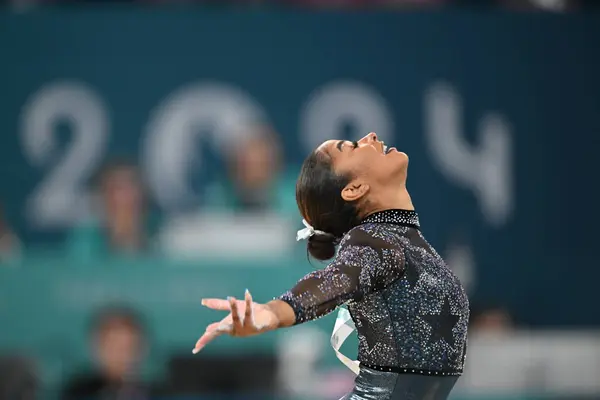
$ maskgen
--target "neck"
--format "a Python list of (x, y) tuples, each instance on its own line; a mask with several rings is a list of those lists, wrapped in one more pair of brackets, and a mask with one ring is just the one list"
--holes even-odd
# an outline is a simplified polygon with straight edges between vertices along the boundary
[(373, 213), (391, 209), (415, 210), (415, 209), (410, 196), (405, 186), (403, 186), (400, 190), (396, 189), (392, 192), (384, 194), (374, 205), (365, 216)]

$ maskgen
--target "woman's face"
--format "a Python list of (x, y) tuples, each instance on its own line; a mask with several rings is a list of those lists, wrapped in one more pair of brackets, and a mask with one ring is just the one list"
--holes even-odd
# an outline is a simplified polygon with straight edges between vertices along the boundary
[(132, 210), (138, 211), (142, 206), (142, 189), (136, 171), (131, 168), (123, 167), (112, 171), (104, 177), (103, 185), (106, 207), (112, 211), (121, 210), (129, 212)]
[(131, 327), (118, 321), (112, 321), (97, 335), (95, 345), (95, 349), (97, 360), (104, 373), (108, 375), (112, 378), (122, 378), (132, 371), (141, 357), (142, 347), (142, 338), (139, 332)]
[(408, 161), (408, 156), (404, 153), (389, 147), (382, 142), (378, 140), (375, 133), (370, 133), (357, 142), (338, 140), (329, 140), (321, 145), (317, 150), (325, 152), (330, 156), (334, 170), (339, 174), (350, 174), (353, 179), (341, 195), (348, 201), (356, 200), (361, 197), (367, 192), (394, 187), (400, 187), (405, 184)]

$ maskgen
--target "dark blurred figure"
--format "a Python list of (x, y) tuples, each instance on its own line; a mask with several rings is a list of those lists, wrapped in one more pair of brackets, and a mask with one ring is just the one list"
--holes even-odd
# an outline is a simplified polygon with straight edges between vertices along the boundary
[(38, 396), (38, 390), (39, 384), (34, 364), (29, 360), (19, 357), (0, 357), (0, 399), (5, 400), (35, 400)]
[(513, 10), (522, 10), (529, 11), (535, 10), (539, 11), (560, 12), (578, 10), (584, 4), (579, 0), (497, 0), (497, 5)]
[(100, 400), (136, 400), (147, 399), (151, 396), (149, 390), (141, 381), (138, 374), (140, 364), (146, 352), (146, 337), (143, 325), (139, 318), (133, 311), (123, 308), (111, 308), (102, 311), (94, 320), (92, 325), (91, 338), (92, 353), (95, 360), (95, 369), (90, 373), (74, 377), (65, 387), (62, 399), (67, 400), (93, 399)]
[(297, 207), (295, 201), (295, 177), (288, 176), (283, 169), (281, 145), (277, 134), (268, 126), (255, 126), (256, 133), (250, 133), (243, 139), (229, 149), (225, 156), (228, 175), (220, 178), (218, 182), (207, 189), (206, 206), (210, 210), (249, 212), (270, 212), (286, 215), (292, 213), (297, 214)]
[(67, 242), (69, 253), (74, 256), (94, 259), (103, 255), (136, 255), (147, 251), (150, 246), (149, 233), (152, 229), (149, 219), (148, 204), (144, 188), (136, 166), (126, 161), (116, 161), (107, 165), (102, 171), (99, 176), (97, 188), (98, 192), (98, 204), (96, 216), (93, 220), (86, 221), (73, 229), (70, 233)]
[(395, 7), (400, 8), (407, 8), (441, 6), (452, 4), (452, 0), (381, 0), (382, 5)]
[(280, 3), (290, 5), (301, 6), (305, 6), (325, 8), (379, 8), (387, 6), (391, 6), (395, 7), (402, 6), (406, 6), (410, 7), (417, 6), (424, 6), (439, 5), (448, 3), (448, 0), (281, 0)]
[(20, 253), (21, 249), (21, 244), (18, 238), (9, 225), (5, 217), (2, 206), (0, 203), (0, 263), (3, 263), (14, 260)]
[(160, 392), (156, 392), (159, 399), (194, 399), (198, 398), (211, 399), (248, 399), (273, 400), (282, 397), (274, 397), (276, 390), (276, 378), (278, 367), (277, 359), (274, 355), (256, 354), (243, 352), (243, 354), (217, 355), (213, 356), (193, 357), (189, 354), (173, 356), (167, 364), (166, 380)]
[(447, 3), (457, 6), (466, 6), (470, 8), (491, 9), (492, 11), (501, 10), (536, 12), (557, 12), (588, 11), (600, 9), (600, 1), (596, 0), (452, 0)]

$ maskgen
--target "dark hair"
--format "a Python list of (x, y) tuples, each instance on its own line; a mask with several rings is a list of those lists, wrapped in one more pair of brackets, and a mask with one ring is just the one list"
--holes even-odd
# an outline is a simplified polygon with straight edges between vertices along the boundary
[(132, 331), (143, 337), (146, 335), (145, 324), (140, 315), (133, 309), (127, 306), (121, 305), (110, 305), (104, 307), (96, 312), (92, 317), (90, 323), (90, 332), (94, 335), (101, 335), (108, 329), (116, 325), (126, 327)]
[(138, 175), (138, 168), (136, 164), (132, 161), (125, 157), (115, 157), (103, 164), (93, 177), (92, 181), (96, 189), (100, 190), (106, 178), (117, 172), (124, 170), (129, 170)]
[(358, 210), (356, 202), (347, 202), (341, 196), (341, 192), (351, 179), (351, 175), (339, 175), (334, 172), (330, 156), (320, 151), (314, 151), (304, 160), (296, 186), (296, 201), (301, 214), (314, 229), (325, 232), (325, 234), (316, 234), (310, 237), (307, 242), (307, 251), (315, 258), (319, 260), (328, 260), (335, 255), (336, 246), (344, 235), (359, 222)]

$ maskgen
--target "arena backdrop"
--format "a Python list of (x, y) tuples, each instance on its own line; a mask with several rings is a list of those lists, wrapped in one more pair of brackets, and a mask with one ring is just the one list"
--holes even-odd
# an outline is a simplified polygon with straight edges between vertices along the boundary
[[(1, 200), (9, 220), (28, 244), (59, 242), (65, 229), (84, 215), (90, 180), (104, 161), (115, 155), (127, 155), (138, 162), (162, 213), (177, 212), (202, 204), (203, 186), (219, 166), (219, 153), (258, 121), (271, 123), (281, 136), (290, 168), (297, 168), (304, 156), (320, 142), (331, 137), (355, 138), (372, 130), (410, 155), (409, 187), (428, 238), (442, 251), (454, 246), (472, 247), (478, 292), (509, 304), (520, 319), (532, 325), (583, 325), (600, 323), (600, 315), (578, 305), (592, 302), (600, 272), (594, 252), (598, 218), (597, 136), (600, 129), (600, 59), (598, 43), (590, 39), (600, 32), (599, 17), (539, 15), (478, 15), (471, 13), (397, 14), (316, 14), (150, 11), (116, 10), (99, 12), (79, 10), (0, 14), (0, 127)], [(53, 320), (59, 313), (68, 319), (90, 310), (76, 298), (93, 298), (89, 293), (137, 292), (126, 285), (138, 282), (139, 302), (154, 312), (159, 338), (181, 338), (201, 289), (190, 282), (202, 282), (213, 295), (231, 294), (251, 284), (262, 298), (276, 294), (310, 267), (304, 261), (280, 262), (277, 274), (272, 267), (254, 268), (250, 283), (221, 266), (208, 265), (171, 273), (128, 268), (126, 274), (110, 267), (70, 270), (58, 261), (39, 260), (28, 269), (0, 271), (0, 297), (5, 297), (0, 312), (5, 343), (20, 343), (23, 331), (40, 331), (30, 339), (53, 336), (64, 339), (56, 324), (27, 320), (29, 307)]]

